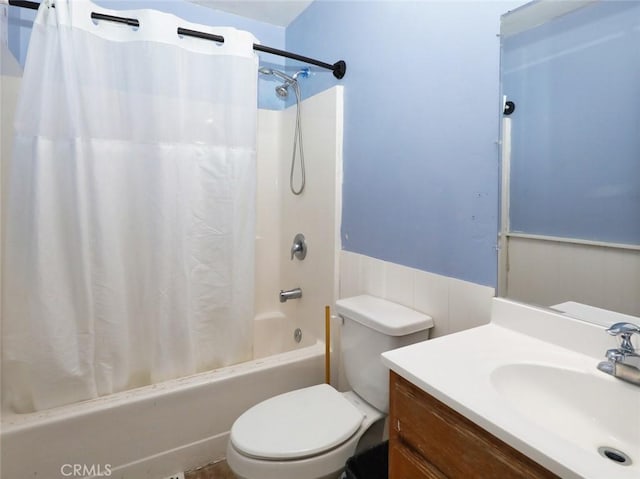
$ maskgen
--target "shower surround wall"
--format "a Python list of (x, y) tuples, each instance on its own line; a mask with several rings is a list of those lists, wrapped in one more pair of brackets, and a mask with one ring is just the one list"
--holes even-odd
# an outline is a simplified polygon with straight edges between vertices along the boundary
[[(256, 237), (256, 334), (260, 335), (262, 318), (271, 318), (274, 312), (280, 315), (284, 341), (292, 341), (294, 328), (301, 328), (305, 344), (311, 338), (324, 338), (324, 306), (333, 304), (337, 297), (340, 244), (339, 232), (341, 215), (343, 87), (337, 86), (304, 100), (301, 105), (303, 135), (306, 169), (306, 188), (300, 196), (294, 196), (289, 189), (289, 178), (295, 120), (295, 105), (283, 111), (260, 110), (258, 148), (258, 194)], [(305, 260), (291, 259), (290, 252), (294, 237), (298, 232), (305, 235), (308, 248)], [(302, 298), (279, 303), (279, 290), (302, 288)], [(295, 172), (299, 173), (298, 158)]]

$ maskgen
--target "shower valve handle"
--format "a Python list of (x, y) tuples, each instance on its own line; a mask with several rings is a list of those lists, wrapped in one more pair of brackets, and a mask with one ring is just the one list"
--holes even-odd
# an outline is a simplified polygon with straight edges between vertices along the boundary
[(295, 255), (296, 259), (302, 260), (306, 257), (307, 249), (305, 238), (303, 234), (299, 233), (295, 236), (291, 250), (291, 260), (293, 260)]

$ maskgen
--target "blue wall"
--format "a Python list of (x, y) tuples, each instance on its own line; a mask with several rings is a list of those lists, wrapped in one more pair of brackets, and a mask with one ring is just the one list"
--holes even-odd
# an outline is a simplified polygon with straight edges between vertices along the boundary
[(8, 6), (8, 47), (20, 64), (24, 65), (26, 55), (32, 26), (35, 15), (35, 11), (16, 7)]
[[(415, 268), (495, 287), (497, 274), (498, 183), (499, 89), (499, 15), (525, 2), (449, 1), (343, 1), (317, 0), (286, 29), (286, 48), (331, 62), (344, 58), (348, 65), (347, 75), (341, 83), (345, 85), (345, 131), (342, 241), (344, 249)], [(303, 83), (303, 95), (307, 96), (336, 83), (329, 74), (316, 73), (312, 80)]]
[(517, 105), (512, 117), (512, 140), (510, 225), (512, 231), (536, 234), (640, 245), (640, 29), (640, 2), (616, 2), (597, 3), (505, 40), (504, 45), (504, 91)]

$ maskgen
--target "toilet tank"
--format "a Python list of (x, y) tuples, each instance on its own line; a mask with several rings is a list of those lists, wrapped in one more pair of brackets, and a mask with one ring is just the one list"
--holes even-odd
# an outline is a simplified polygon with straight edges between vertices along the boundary
[(336, 302), (336, 311), (343, 319), (341, 338), (342, 362), (346, 378), (354, 392), (380, 411), (387, 413), (389, 406), (389, 369), (382, 363), (381, 356), (383, 352), (429, 339), (429, 330), (434, 326), (432, 318), (409, 308), (383, 299), (367, 295), (341, 299)]

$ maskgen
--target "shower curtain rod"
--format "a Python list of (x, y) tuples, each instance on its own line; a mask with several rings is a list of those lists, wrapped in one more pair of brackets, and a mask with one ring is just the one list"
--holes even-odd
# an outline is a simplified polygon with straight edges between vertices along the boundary
[[(332, 71), (335, 78), (342, 79), (346, 72), (346, 64), (342, 59), (333, 64), (328, 63), (294, 53), (258, 44), (253, 44), (253, 50), (288, 58), (330, 70)], [(224, 38), (223, 36), (177, 27), (177, 35), (194, 37), (214, 41), (220, 43), (224, 43)], [(128, 18), (92, 12), (90, 17), (95, 20), (103, 20), (126, 24), (130, 26), (139, 27), (139, 21), (134, 18)], [(5, 3), (12, 6), (36, 10), (38, 10), (40, 3), (26, 0), (0, 0), (0, 4)]]

